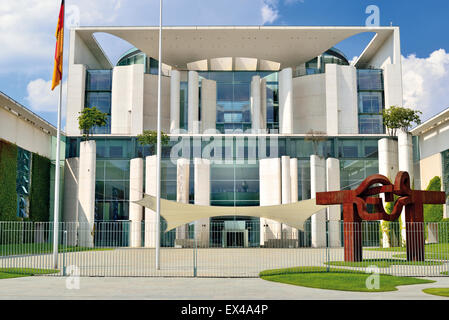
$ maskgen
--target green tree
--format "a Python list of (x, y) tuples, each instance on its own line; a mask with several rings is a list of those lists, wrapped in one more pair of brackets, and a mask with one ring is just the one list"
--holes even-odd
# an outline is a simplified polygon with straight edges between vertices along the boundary
[[(137, 138), (138, 142), (143, 146), (148, 145), (151, 147), (151, 151), (154, 152), (154, 147), (157, 143), (157, 131), (147, 130), (145, 130), (142, 134), (138, 135)], [(161, 131), (161, 145), (168, 145), (169, 141), (169, 137), (165, 133)]]
[(390, 136), (396, 136), (397, 130), (400, 129), (404, 131), (404, 132), (408, 132), (413, 123), (417, 124), (417, 125), (421, 124), (420, 114), (422, 114), (422, 112), (418, 110), (413, 110), (413, 109), (395, 106), (391, 106), (391, 107), (383, 111), (383, 120), (384, 124), (387, 128)]
[[(424, 204), (423, 212), (424, 214), (424, 221), (427, 222), (441, 222), (443, 218), (443, 205), (441, 204)], [(437, 176), (435, 176), (435, 177), (431, 179), (426, 190), (427, 191), (441, 191), (441, 178)]]
[(79, 125), (79, 129), (83, 131), (83, 136), (85, 139), (87, 141), (92, 133), (92, 129), (96, 126), (101, 127), (106, 125), (107, 119), (107, 114), (102, 112), (95, 107), (90, 108), (85, 108), (80, 112), (80, 116), (78, 117)]

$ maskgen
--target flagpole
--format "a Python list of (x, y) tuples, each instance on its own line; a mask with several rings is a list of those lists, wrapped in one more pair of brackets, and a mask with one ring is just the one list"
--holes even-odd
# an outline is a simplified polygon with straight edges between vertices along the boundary
[(156, 266), (156, 270), (160, 270), (160, 208), (161, 186), (161, 88), (162, 66), (162, 4), (162, 0), (160, 0), (160, 17), (159, 40), (158, 70), (158, 100), (157, 123), (157, 190), (156, 213), (156, 242), (156, 261), (155, 259)]
[[(53, 232), (53, 263), (54, 269), (58, 269), (58, 255), (59, 233), (59, 209), (60, 187), (60, 146), (61, 134), (60, 130), (61, 126), (61, 119), (62, 97), (62, 72), (59, 87), (58, 112), (57, 127), (57, 138), (56, 151), (55, 174), (55, 184), (54, 207)], [(65, 16), (65, 6), (64, 4), (63, 13), (63, 36), (64, 38)], [(63, 67), (63, 58), (61, 63)]]

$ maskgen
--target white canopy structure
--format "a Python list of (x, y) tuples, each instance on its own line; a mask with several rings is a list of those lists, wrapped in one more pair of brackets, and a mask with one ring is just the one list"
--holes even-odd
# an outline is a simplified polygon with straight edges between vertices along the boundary
[[(248, 216), (271, 219), (285, 224), (298, 229), (303, 230), (304, 222), (314, 214), (328, 207), (317, 205), (315, 199), (311, 199), (294, 203), (281, 205), (271, 206), (235, 207), (205, 206), (187, 204), (161, 199), (161, 216), (167, 221), (167, 231), (200, 219), (221, 216)], [(156, 210), (156, 196), (145, 195), (143, 199), (135, 202), (137, 204), (154, 211)]]

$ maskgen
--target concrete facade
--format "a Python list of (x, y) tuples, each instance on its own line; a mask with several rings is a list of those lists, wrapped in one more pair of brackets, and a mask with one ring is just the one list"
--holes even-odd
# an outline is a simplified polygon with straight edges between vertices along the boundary
[(122, 135), (137, 135), (143, 132), (143, 116), (144, 98), (143, 94), (144, 90), (144, 66), (139, 64), (128, 66), (118, 66), (113, 69), (112, 84), (111, 111), (111, 134)]
[[(210, 182), (210, 167), (211, 165), (210, 160), (205, 159), (195, 158), (194, 161), (194, 205), (210, 206), (210, 195), (211, 191)], [(209, 247), (210, 225), (210, 219), (206, 218), (195, 221), (195, 239), (197, 240), (200, 247)]]
[(202, 79), (201, 84), (201, 133), (212, 130), (216, 130), (217, 108), (217, 86), (215, 81), (204, 79)]
[[(260, 197), (260, 206), (280, 205), (282, 202), (281, 166), (281, 159), (277, 158), (273, 158), (269, 159), (263, 159), (259, 161)], [(281, 223), (268, 219), (261, 218), (260, 221), (260, 244), (265, 245), (265, 240), (275, 239), (279, 239), (281, 229)]]
[[(190, 164), (189, 159), (182, 158), (177, 160), (177, 202), (185, 203), (189, 203), (190, 179)], [(186, 225), (176, 228), (176, 239), (188, 239), (188, 227), (189, 226)]]
[(188, 76), (188, 131), (192, 134), (196, 134), (200, 133), (199, 116), (199, 80), (198, 73), (194, 71), (189, 71)]
[(129, 219), (131, 223), (130, 226), (130, 247), (142, 247), (142, 230), (143, 210), (144, 210), (141, 206), (132, 202), (142, 199), (143, 195), (143, 188), (144, 160), (141, 158), (135, 158), (130, 161), (130, 186), (129, 193), (130, 191), (129, 202)]
[(287, 68), (282, 70), (279, 74), (279, 134), (293, 134), (293, 117), (294, 119), (293, 110), (293, 87), (292, 68)]
[[(156, 196), (157, 191), (157, 187), (156, 183), (157, 179), (157, 156), (148, 156), (145, 160), (145, 193), (149, 195)], [(145, 233), (144, 246), (147, 248), (154, 248), (156, 244), (156, 237), (157, 229), (155, 228), (156, 222), (156, 212), (146, 208), (145, 211)]]
[[(339, 247), (342, 245), (341, 240), (341, 233), (340, 229), (341, 223), (341, 206), (337, 205), (333, 205), (328, 208), (327, 211), (328, 228), (329, 236), (329, 247)], [(340, 183), (340, 160), (333, 158), (328, 158), (326, 161), (326, 191), (337, 191), (341, 190)]]
[(179, 108), (180, 102), (180, 72), (176, 70), (172, 70), (170, 80), (170, 133), (174, 132), (180, 128), (180, 112)]
[[(316, 193), (326, 191), (326, 160), (319, 156), (315, 155), (311, 155), (310, 160), (310, 166), (311, 174), (310, 172), (311, 182), (311, 199), (316, 198)], [(312, 247), (322, 247), (326, 246), (326, 208), (318, 213), (313, 215), (311, 219)]]
[(93, 247), (94, 245), (93, 231), (95, 219), (95, 188), (96, 166), (96, 142), (91, 140), (91, 141), (82, 142), (80, 146), (79, 171), (78, 194), (79, 203), (78, 210), (78, 221), (82, 226), (79, 231), (79, 245), (85, 247)]

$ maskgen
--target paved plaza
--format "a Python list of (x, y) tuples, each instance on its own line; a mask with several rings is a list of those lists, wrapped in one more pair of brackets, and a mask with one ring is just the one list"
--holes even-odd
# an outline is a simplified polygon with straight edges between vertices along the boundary
[(431, 287), (449, 287), (449, 278), (431, 278), (438, 281), (432, 284), (403, 286), (394, 292), (372, 293), (350, 292), (315, 289), (271, 282), (256, 278), (146, 278), (80, 278), (80, 289), (66, 289), (67, 278), (57, 277), (27, 277), (1, 280), (0, 291), (0, 299), (4, 300), (13, 299), (56, 299), (60, 300), (73, 299), (122, 300), (134, 299), (161, 300), (261, 300), (313, 300), (317, 299), (336, 300), (368, 300), (379, 299), (386, 300), (405, 299), (432, 300), (445, 298), (425, 294), (420, 290)]
[[(343, 248), (295, 248), (289, 249), (271, 248), (229, 248), (189, 249), (161, 248), (160, 270), (155, 269), (155, 249), (136, 249), (123, 248), (110, 250), (75, 252), (63, 254), (59, 254), (59, 266), (74, 269), (82, 276), (111, 277), (193, 277), (196, 272), (196, 277), (257, 277), (262, 270), (304, 266), (325, 267), (327, 261), (344, 261), (344, 255)], [(403, 265), (399, 264), (380, 269), (381, 273), (406, 276), (440, 276), (449, 270), (448, 261), (441, 260), (437, 262), (429, 262), (429, 265)], [(0, 268), (19, 268), (52, 269), (52, 254), (0, 257)], [(364, 259), (372, 259), (372, 265), (376, 266), (376, 259), (383, 259), (392, 258), (401, 253), (393, 252), (364, 250)], [(341, 268), (364, 271), (365, 267), (361, 268), (349, 267), (340, 267)]]

